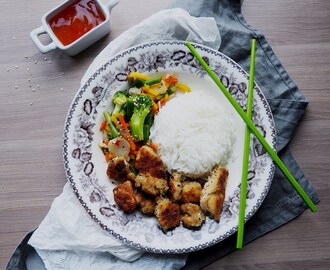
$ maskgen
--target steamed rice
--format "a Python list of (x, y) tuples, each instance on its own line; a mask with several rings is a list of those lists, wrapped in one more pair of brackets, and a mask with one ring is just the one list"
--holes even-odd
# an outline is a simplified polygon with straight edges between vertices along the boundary
[(183, 95), (177, 96), (168, 102), (159, 112), (155, 118), (154, 123), (151, 129), (150, 139), (158, 145), (158, 153), (169, 171), (178, 171), (190, 177), (202, 177), (209, 173), (216, 164), (226, 165), (232, 153), (233, 145), (236, 140), (234, 124), (229, 113), (223, 108), (211, 97), (202, 92), (192, 92)]

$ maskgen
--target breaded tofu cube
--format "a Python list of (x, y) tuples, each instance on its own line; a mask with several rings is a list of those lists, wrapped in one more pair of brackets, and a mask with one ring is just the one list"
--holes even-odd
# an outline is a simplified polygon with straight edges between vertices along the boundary
[(193, 181), (192, 182), (188, 181), (184, 181), (182, 187), (181, 198), (182, 202), (187, 203), (199, 203), (201, 195), (202, 189), (201, 183)]
[(180, 201), (181, 200), (182, 184), (182, 176), (181, 174), (177, 172), (173, 172), (170, 178), (169, 183), (170, 197), (171, 201), (176, 202)]
[(136, 192), (135, 195), (135, 199), (140, 210), (143, 214), (149, 215), (153, 215), (154, 213), (156, 203), (154, 199), (146, 196), (140, 192)]
[(136, 157), (135, 166), (139, 171), (140, 172), (149, 174), (152, 176), (159, 178), (166, 178), (166, 170), (165, 166), (157, 153), (150, 147), (146, 145), (143, 145), (139, 150)]
[(135, 181), (135, 187), (139, 188), (146, 193), (152, 196), (164, 195), (168, 190), (168, 184), (166, 179), (154, 177), (148, 173), (139, 173), (136, 178)]
[(200, 201), (200, 205), (203, 211), (207, 213), (216, 221), (220, 221), (220, 213), (221, 213), (225, 196), (225, 192), (228, 178), (228, 170), (224, 167), (217, 165), (212, 171), (206, 183), (203, 188)]
[(197, 228), (201, 226), (205, 220), (205, 215), (201, 209), (199, 205), (191, 203), (185, 203), (180, 206), (181, 214), (181, 220), (184, 226), (188, 228)]
[(109, 161), (106, 173), (107, 173), (108, 177), (119, 182), (123, 182), (127, 180), (132, 181), (134, 181), (135, 177), (136, 177), (134, 173), (132, 172), (131, 171), (128, 163), (124, 157), (116, 157)]
[(162, 229), (166, 231), (174, 228), (180, 225), (180, 209), (178, 204), (171, 202), (168, 198), (164, 198), (159, 201), (158, 202), (155, 208), (155, 215)]
[(134, 197), (134, 191), (132, 182), (128, 181), (125, 181), (113, 189), (114, 199), (119, 208), (123, 210), (125, 213), (129, 213), (133, 212), (136, 208), (136, 201)]

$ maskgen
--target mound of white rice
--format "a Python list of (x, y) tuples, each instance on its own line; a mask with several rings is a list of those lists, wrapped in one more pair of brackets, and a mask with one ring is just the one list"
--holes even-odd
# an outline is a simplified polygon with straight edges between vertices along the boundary
[(226, 165), (231, 155), (234, 144), (236, 140), (234, 124), (229, 113), (223, 108), (211, 97), (202, 92), (193, 92), (182, 95), (179, 95), (172, 99), (163, 107), (155, 118), (154, 123), (151, 129), (150, 139), (158, 145), (158, 153), (170, 172), (175, 170), (191, 177), (200, 177), (204, 176), (217, 164), (221, 164)]

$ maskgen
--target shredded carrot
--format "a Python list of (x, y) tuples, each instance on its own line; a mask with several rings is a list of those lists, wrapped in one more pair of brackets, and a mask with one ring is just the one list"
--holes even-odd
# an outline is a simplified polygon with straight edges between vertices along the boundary
[(150, 146), (153, 150), (157, 151), (158, 149), (158, 145), (154, 143), (151, 143)]
[(162, 106), (165, 102), (165, 97), (164, 97), (160, 99), (159, 102), (161, 105)]
[(135, 156), (137, 155), (138, 151), (134, 150), (130, 150), (130, 154), (131, 154)]
[(105, 139), (104, 142), (107, 146), (109, 144), (109, 140), (107, 139)]
[(153, 100), (153, 104), (152, 111), (155, 113), (159, 112), (158, 111), (158, 106)]
[(131, 134), (130, 134), (126, 137), (128, 138), (126, 138), (130, 145), (130, 149), (133, 151), (137, 150), (136, 149), (136, 146), (134, 142), (133, 138)]
[(124, 119), (123, 115), (119, 114), (118, 117), (122, 126), (123, 127), (125, 131), (125, 136), (126, 134), (125, 139), (129, 142), (130, 146), (130, 149), (134, 151), (137, 148), (135, 143), (134, 142), (132, 135), (130, 133), (129, 128)]
[(107, 120), (105, 119), (104, 118), (100, 126), (100, 131), (104, 130), (107, 124)]
[(113, 158), (113, 154), (109, 152), (106, 152), (105, 156), (106, 162), (108, 162)]
[(169, 86), (175, 85), (178, 81), (178, 80), (175, 76), (171, 75), (169, 76), (168, 76), (162, 79), (165, 81), (165, 82), (169, 84)]
[(127, 123), (126, 123), (124, 118), (122, 114), (118, 114), (118, 118), (120, 122), (120, 124), (124, 127), (122, 128), (128, 129), (128, 127)]

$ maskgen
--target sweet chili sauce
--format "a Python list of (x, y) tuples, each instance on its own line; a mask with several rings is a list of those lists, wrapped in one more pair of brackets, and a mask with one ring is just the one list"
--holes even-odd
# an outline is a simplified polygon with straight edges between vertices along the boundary
[(94, 0), (77, 0), (63, 10), (58, 13), (49, 20), (49, 24), (54, 33), (63, 45), (68, 45), (78, 39), (86, 33), (104, 21), (105, 21), (105, 17), (102, 11), (98, 5)]

